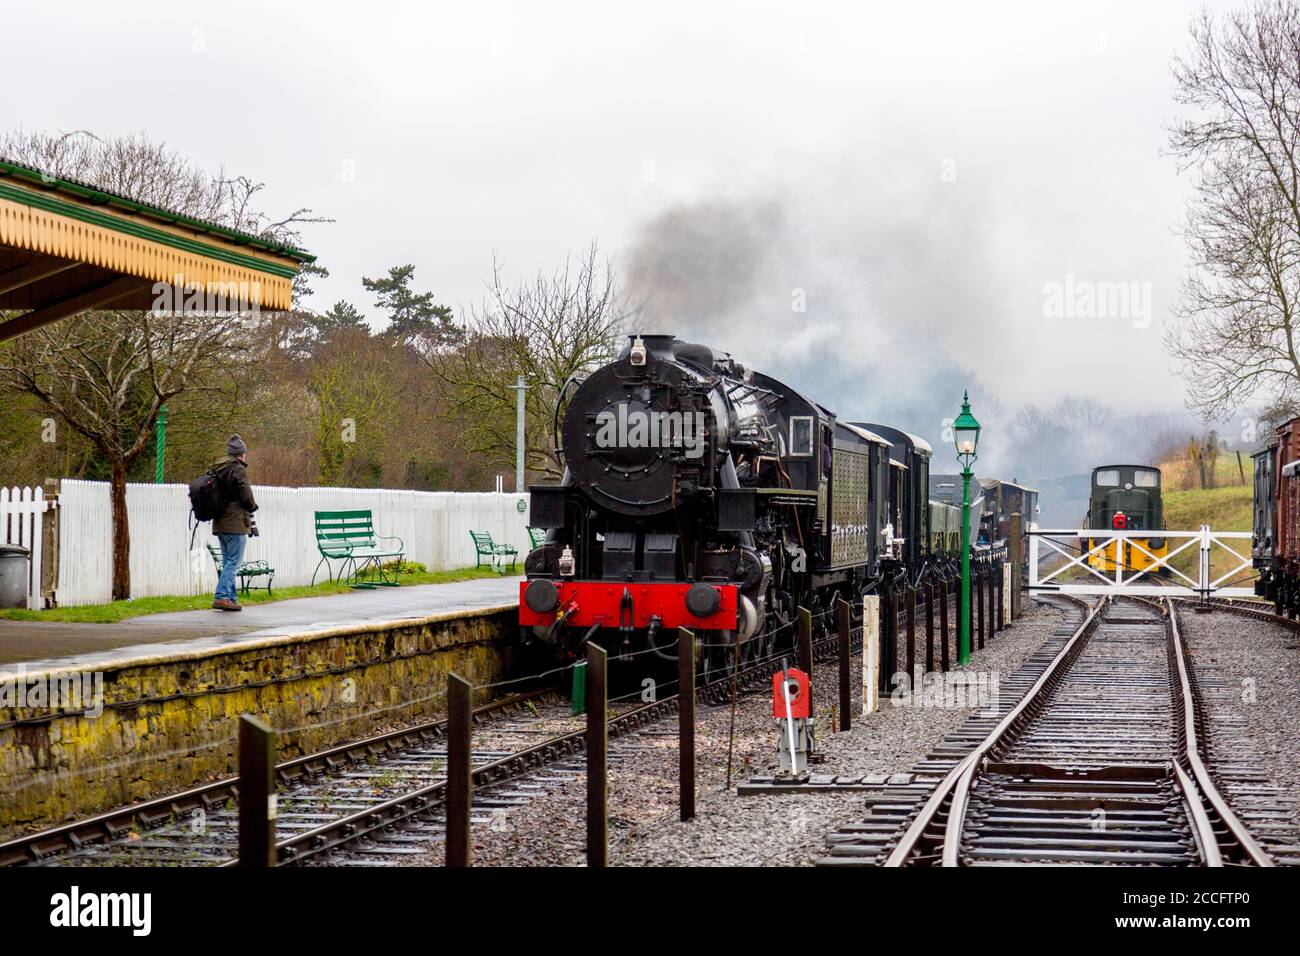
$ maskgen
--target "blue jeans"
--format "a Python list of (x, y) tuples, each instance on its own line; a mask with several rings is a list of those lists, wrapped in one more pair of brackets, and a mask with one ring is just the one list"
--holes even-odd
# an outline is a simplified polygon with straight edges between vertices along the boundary
[(247, 534), (219, 533), (217, 537), (221, 545), (222, 557), (222, 567), (214, 597), (215, 601), (225, 599), (238, 604), (238, 594), (236, 586), (236, 573), (241, 563), (247, 540)]

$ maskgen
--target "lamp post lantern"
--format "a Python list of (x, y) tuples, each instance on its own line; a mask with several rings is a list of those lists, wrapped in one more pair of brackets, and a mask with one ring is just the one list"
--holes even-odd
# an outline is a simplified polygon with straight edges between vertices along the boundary
[(962, 466), (963, 488), (961, 542), (961, 580), (959, 626), (959, 664), (966, 665), (970, 658), (970, 603), (971, 599), (970, 538), (970, 511), (971, 505), (970, 486), (973, 475), (971, 467), (975, 460), (981, 426), (971, 413), (968, 394), (964, 392), (961, 412), (953, 424), (954, 439), (958, 459)]

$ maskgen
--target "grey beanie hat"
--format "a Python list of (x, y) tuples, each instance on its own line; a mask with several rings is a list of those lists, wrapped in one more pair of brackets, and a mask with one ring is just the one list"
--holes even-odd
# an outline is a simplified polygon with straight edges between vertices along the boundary
[(236, 457), (246, 454), (247, 446), (243, 440), (238, 434), (234, 434), (229, 438), (226, 448), (227, 454)]

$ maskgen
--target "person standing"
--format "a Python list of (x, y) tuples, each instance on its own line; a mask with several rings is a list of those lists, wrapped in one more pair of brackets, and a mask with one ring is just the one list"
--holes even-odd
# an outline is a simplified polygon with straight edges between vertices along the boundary
[(227, 442), (226, 455), (214, 462), (211, 469), (221, 484), (226, 502), (223, 513), (213, 521), (212, 530), (220, 543), (222, 555), (222, 565), (212, 607), (224, 611), (240, 611), (236, 581), (237, 572), (242, 562), (247, 538), (253, 527), (251, 516), (258, 508), (247, 475), (247, 446), (238, 434), (233, 434)]

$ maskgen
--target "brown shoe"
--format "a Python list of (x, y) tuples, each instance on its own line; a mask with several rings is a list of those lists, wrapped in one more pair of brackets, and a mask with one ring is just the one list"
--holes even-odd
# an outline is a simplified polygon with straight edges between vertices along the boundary
[(241, 606), (234, 602), (223, 599), (218, 599), (213, 601), (212, 608), (224, 611), (238, 611), (242, 610)]

